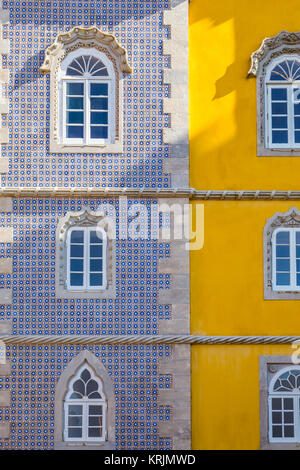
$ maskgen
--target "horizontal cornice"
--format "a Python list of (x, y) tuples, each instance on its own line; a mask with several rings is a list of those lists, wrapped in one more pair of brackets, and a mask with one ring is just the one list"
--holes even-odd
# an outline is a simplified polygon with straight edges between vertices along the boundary
[(45, 187), (19, 187), (17, 188), (9, 187), (0, 188), (0, 197), (54, 197), (116, 197), (125, 196), (135, 198), (187, 198), (195, 200), (290, 200), (300, 200), (300, 191), (286, 190), (287, 191), (267, 190), (269, 191), (261, 190), (197, 190), (193, 188), (172, 188), (160, 189), (142, 188), (138, 189), (134, 188), (83, 188), (77, 187), (71, 188), (55, 187), (51, 188)]
[(7, 344), (79, 344), (86, 345), (91, 344), (95, 345), (102, 344), (179, 344), (202, 345), (245, 344), (291, 344), (300, 340), (300, 336), (216, 336), (176, 335), (17, 335), (1, 334), (0, 339)]

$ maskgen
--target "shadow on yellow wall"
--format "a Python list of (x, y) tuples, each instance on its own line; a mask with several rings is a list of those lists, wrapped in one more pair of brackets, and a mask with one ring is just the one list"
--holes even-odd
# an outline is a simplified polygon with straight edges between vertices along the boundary
[(290, 0), (286, 8), (280, 0), (255, 0), (248, 2), (237, 0), (216, 1), (204, 0), (193, 0), (190, 4), (190, 118), (191, 186), (203, 189), (264, 189), (268, 190), (299, 189), (300, 165), (300, 157), (257, 157), (256, 148), (256, 78), (247, 78), (251, 53), (259, 48), (263, 39), (275, 35), (281, 30), (296, 31), (300, 28), (297, 14), (300, 10), (299, 0)]

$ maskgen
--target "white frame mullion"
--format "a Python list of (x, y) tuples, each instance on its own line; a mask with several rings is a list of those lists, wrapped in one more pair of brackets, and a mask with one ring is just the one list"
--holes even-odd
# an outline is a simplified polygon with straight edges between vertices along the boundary
[[(273, 393), (268, 395), (268, 400), (269, 420), (268, 418), (269, 426), (269, 442), (273, 443), (294, 442), (300, 442), (299, 421), (299, 405), (300, 395), (293, 395), (292, 393), (289, 395), (282, 393)], [(284, 437), (280, 438), (272, 438), (272, 413), (277, 411), (272, 409), (272, 398), (282, 398), (280, 399), (289, 398), (293, 398), (294, 427), (294, 438), (288, 438)], [(288, 412), (292, 410), (284, 410), (283, 404), (281, 409), (282, 417), (282, 423), (281, 425), (284, 429), (284, 412)]]
[(293, 88), (291, 85), (287, 87), (287, 102), (288, 122), (288, 143), (289, 147), (293, 147), (295, 146), (294, 125), (294, 112), (293, 105), (294, 107), (293, 100)]

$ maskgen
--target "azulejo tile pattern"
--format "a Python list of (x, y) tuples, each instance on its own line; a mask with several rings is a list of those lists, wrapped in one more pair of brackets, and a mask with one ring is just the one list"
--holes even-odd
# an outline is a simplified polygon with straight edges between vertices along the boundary
[[(1, 175), (1, 187), (39, 186), (44, 187), (96, 187), (170, 188), (169, 176), (163, 173), (163, 160), (169, 158), (169, 146), (162, 143), (163, 128), (169, 126), (169, 115), (164, 114), (162, 102), (170, 93), (169, 85), (163, 85), (163, 69), (170, 66), (169, 58), (163, 55), (162, 41), (169, 37), (169, 29), (163, 25), (163, 11), (170, 7), (170, 0), (67, 0), (55, 1), (31, 0), (18, 1), (6, 0), (2, 6), (10, 12), (10, 22), (2, 27), (3, 37), (10, 40), (10, 54), (3, 57), (2, 66), (10, 70), (9, 95), (9, 115), (3, 116), (2, 125), (9, 127), (10, 142), (2, 146), (1, 156), (10, 158), (9, 174)], [(143, 240), (121, 239), (116, 239), (116, 299), (61, 299), (56, 297), (55, 282), (56, 228), (59, 219), (70, 211), (76, 212), (87, 208), (95, 212), (101, 204), (107, 205), (107, 212), (116, 211), (118, 230), (119, 200), (113, 196), (105, 199), (85, 198), (42, 198), (36, 197), (14, 199), (12, 212), (0, 214), (0, 227), (13, 227), (13, 243), (0, 243), (0, 258), (12, 257), (13, 273), (0, 274), (0, 287), (12, 290), (12, 305), (0, 305), (0, 320), (12, 320), (12, 330), (14, 335), (50, 335), (159, 334), (159, 320), (172, 320), (171, 306), (158, 304), (159, 291), (171, 288), (171, 275), (158, 272), (159, 259), (170, 258), (171, 245), (147, 238)], [(10, 422), (10, 439), (0, 439), (0, 449), (50, 449), (54, 447), (54, 405), (55, 387), (63, 370), (80, 351), (87, 349), (102, 361), (113, 382), (116, 405), (116, 449), (172, 449), (172, 436), (160, 436), (159, 427), (161, 422), (169, 422), (172, 418), (172, 407), (159, 402), (159, 392), (173, 388), (173, 375), (159, 370), (160, 361), (172, 359), (172, 347), (168, 345), (105, 345), (97, 346), (71, 345), (11, 345), (7, 347), (7, 359), (11, 366), (11, 376), (0, 376), (0, 390), (10, 390), (12, 406), (0, 408), (0, 422)], [(77, 25), (89, 26), (95, 24), (105, 32), (112, 33), (126, 50), (133, 73), (124, 80), (124, 154), (49, 154), (49, 77), (39, 73), (45, 50), (60, 32), (64, 32)], [(153, 200), (145, 198), (128, 198), (128, 207), (141, 202), (150, 213)]]
[[(163, 24), (163, 10), (168, 7), (168, 0), (132, 0), (70, 1), (15, 0), (3, 2), (3, 8), (10, 10), (10, 21), (8, 25), (3, 25), (3, 38), (9, 39), (11, 54), (3, 63), (10, 71), (10, 82), (8, 88), (10, 104), (10, 112), (3, 125), (9, 125), (10, 143), (2, 146), (2, 157), (10, 157), (10, 170), (7, 176), (2, 176), (2, 186), (85, 187), (169, 187), (169, 177), (163, 173), (163, 160), (169, 156), (169, 147), (163, 144), (162, 135), (163, 128), (169, 126), (169, 116), (163, 114), (162, 100), (169, 95), (168, 88), (163, 85), (163, 68), (166, 61), (162, 52), (162, 40), (168, 36), (168, 30)], [(50, 92), (49, 76), (40, 73), (39, 68), (43, 61), (45, 49), (53, 43), (57, 35), (68, 30), (77, 25), (90, 26), (95, 24), (104, 32), (114, 34), (119, 43), (126, 49), (133, 73), (125, 76), (124, 85), (124, 154), (49, 154)]]

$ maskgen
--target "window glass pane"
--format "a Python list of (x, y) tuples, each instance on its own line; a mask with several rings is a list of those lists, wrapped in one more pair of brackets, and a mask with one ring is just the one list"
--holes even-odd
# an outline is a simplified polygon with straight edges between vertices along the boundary
[(281, 231), (276, 234), (276, 242), (279, 244), (289, 244), (289, 232), (285, 231)]
[(67, 94), (70, 95), (84, 95), (84, 84), (82, 83), (67, 83)]
[(287, 273), (277, 273), (276, 276), (276, 284), (279, 286), (289, 286), (290, 284), (290, 275)]
[(272, 142), (275, 143), (279, 143), (277, 144), (284, 143), (288, 143), (288, 131), (272, 131)]
[(296, 231), (296, 243), (299, 244), (300, 244), (300, 232), (298, 231)]
[(71, 245), (71, 250), (70, 254), (72, 258), (82, 258), (84, 250), (83, 245)]
[(71, 111), (73, 112), (67, 112), (67, 123), (70, 124), (78, 124), (76, 123), (83, 124), (84, 122), (84, 113), (82, 112), (77, 112)]
[(89, 428), (88, 431), (88, 436), (91, 438), (102, 437), (102, 428)]
[(98, 416), (102, 416), (102, 406), (100, 405), (90, 405), (89, 408), (89, 416), (97, 415)]
[(79, 427), (82, 426), (82, 417), (80, 416), (69, 416), (68, 423), (69, 426)]
[(287, 410), (293, 410), (294, 406), (293, 408), (293, 399), (291, 398), (285, 398), (283, 399), (284, 403), (284, 409)]
[(288, 127), (287, 121), (287, 117), (285, 116), (273, 116), (272, 119), (272, 129), (287, 129)]
[(282, 271), (289, 272), (290, 268), (290, 260), (288, 259), (277, 259), (276, 262), (276, 270), (278, 271)]
[(287, 245), (277, 245), (276, 248), (276, 256), (279, 257), (289, 257), (290, 247)]
[(295, 117), (294, 119), (294, 123), (295, 129), (298, 129), (299, 131), (300, 127), (300, 117)]
[(273, 88), (272, 87), (271, 92), (272, 101), (286, 101), (287, 99), (287, 89), (285, 88)]
[(278, 426), (274, 425), (276, 426), (272, 426), (272, 437), (275, 438), (281, 438), (282, 436), (282, 426)]
[(300, 246), (298, 245), (296, 245), (296, 257), (299, 258), (300, 258)]
[(102, 249), (103, 249), (102, 245), (98, 244), (100, 245), (90, 245), (90, 257), (95, 258), (102, 258)]
[(70, 267), (71, 271), (79, 272), (83, 272), (83, 260), (77, 259), (71, 259), (71, 265)]
[(90, 101), (91, 104), (90, 105), (92, 110), (107, 110), (108, 108), (108, 99), (106, 98), (91, 98)]
[(294, 426), (284, 426), (284, 437), (289, 438), (293, 438), (294, 436)]
[(300, 131), (295, 131), (295, 143), (300, 143)]
[(90, 274), (90, 286), (102, 286), (103, 282), (103, 278), (102, 274)]
[(281, 424), (282, 422), (282, 413), (280, 412), (272, 412), (272, 423), (275, 424)]
[(91, 115), (91, 124), (108, 124), (108, 113), (106, 112), (92, 112)]
[(281, 398), (272, 398), (272, 409), (275, 410), (281, 410), (282, 408), (282, 402)]
[(98, 232), (96, 231), (91, 231), (90, 234), (90, 243), (102, 243), (102, 234), (103, 233), (99, 232), (99, 236), (98, 237)]
[(76, 243), (83, 243), (84, 241), (84, 234), (83, 230), (73, 230), (71, 233), (71, 242)]
[(285, 424), (289, 424), (294, 423), (294, 416), (293, 412), (285, 412), (284, 415), (284, 422)]
[(108, 127), (100, 126), (91, 126), (91, 137), (92, 139), (101, 138), (108, 138)]
[(91, 84), (90, 87), (90, 94), (93, 96), (107, 96), (108, 94), (108, 84)]
[(84, 129), (83, 126), (67, 126), (67, 138), (83, 138), (84, 133)]
[(71, 286), (83, 286), (83, 274), (79, 274), (71, 273), (70, 278), (70, 282)]
[(82, 436), (82, 428), (74, 428), (69, 427), (68, 430), (68, 437), (71, 438), (81, 438)]
[(296, 115), (300, 115), (300, 102), (299, 104), (295, 104), (294, 107), (294, 114)]
[(285, 102), (272, 102), (272, 114), (280, 114), (286, 115), (287, 113), (287, 103)]
[(83, 98), (79, 97), (67, 97), (67, 109), (70, 110), (82, 110), (84, 109), (83, 104)]
[(103, 263), (101, 258), (99, 259), (91, 259), (90, 262), (90, 271), (93, 272), (101, 272), (102, 270)]
[(69, 405), (68, 409), (69, 415), (73, 415), (80, 416), (82, 415), (82, 405)]
[(89, 426), (93, 426), (102, 427), (102, 418), (101, 416), (97, 417), (92, 416), (92, 418), (90, 415), (89, 420)]

